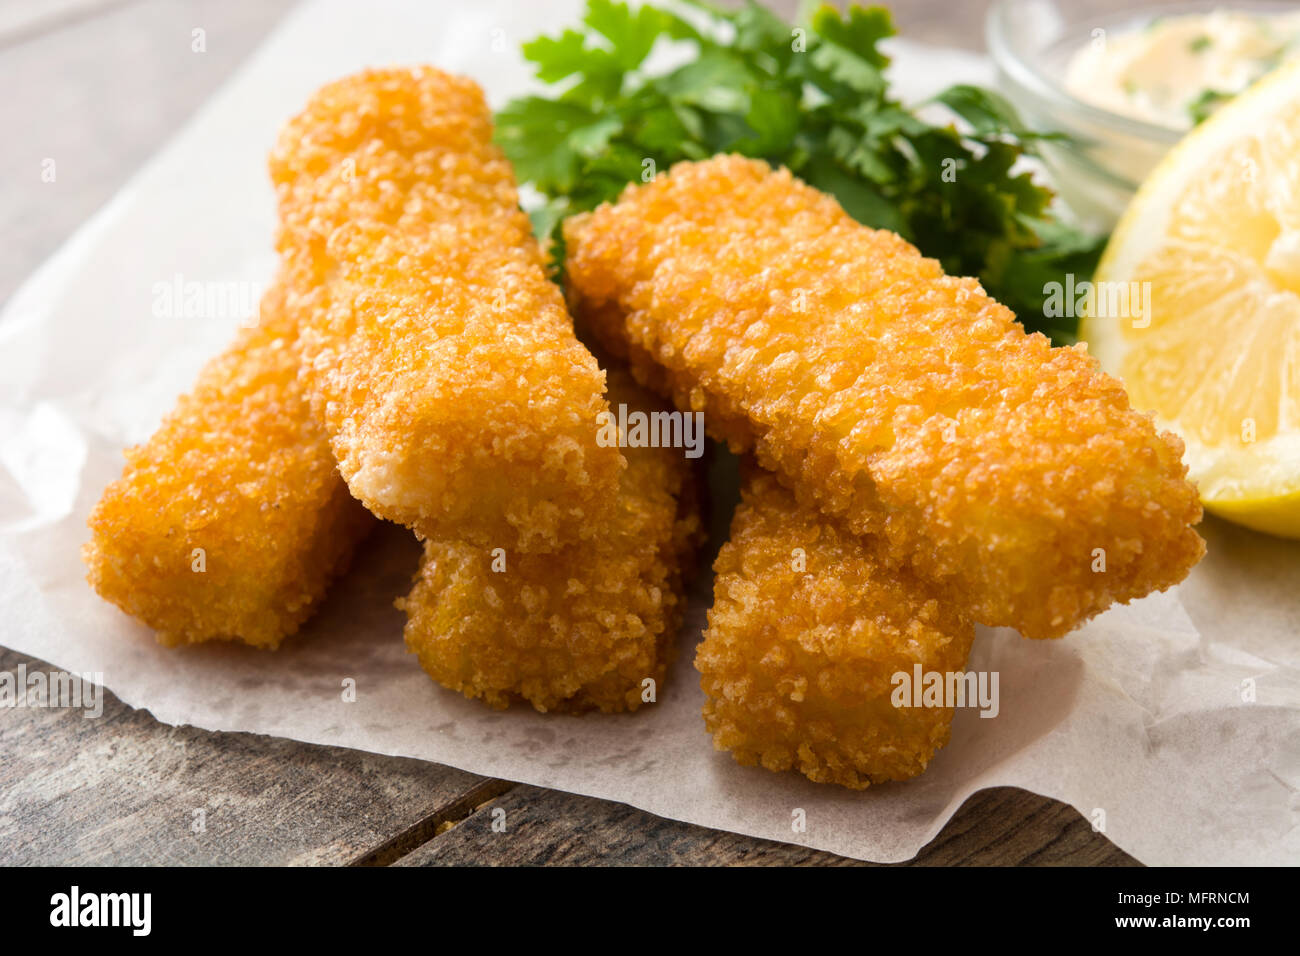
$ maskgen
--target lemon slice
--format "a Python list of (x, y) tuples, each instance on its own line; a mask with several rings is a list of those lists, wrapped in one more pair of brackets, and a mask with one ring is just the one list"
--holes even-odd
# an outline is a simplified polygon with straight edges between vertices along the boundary
[(1160, 426), (1178, 432), (1186, 442), (1189, 470), (1207, 510), (1257, 530), (1300, 539), (1300, 65), (1281, 68), (1222, 109), (1178, 144), (1146, 180), (1123, 216), (1101, 260), (1090, 296), (1080, 296), (1081, 336), (1106, 369), (1123, 380), (1136, 408), (1153, 411)]

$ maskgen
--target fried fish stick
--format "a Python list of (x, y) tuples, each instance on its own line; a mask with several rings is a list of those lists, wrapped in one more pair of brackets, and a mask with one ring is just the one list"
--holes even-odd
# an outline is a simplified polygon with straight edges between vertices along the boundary
[(154, 629), (161, 644), (176, 645), (222, 639), (273, 649), (304, 622), (375, 520), (352, 498), (338, 473), (326, 437), (313, 417), (299, 381), (295, 325), (285, 317), (283, 285), (277, 284), (265, 294), (259, 323), (241, 330), (233, 344), (204, 368), (193, 391), (182, 398), (147, 443), (127, 450), (125, 471), (106, 491), (91, 515), (92, 540), (82, 548), (91, 585), (102, 596)]
[(974, 634), (974, 625), (937, 596), (935, 588), (906, 571), (892, 570), (880, 559), (880, 542), (851, 534), (840, 522), (802, 505), (771, 475), (751, 468), (743, 477), (742, 502), (733, 518), (731, 536), (715, 562), (714, 604), (695, 661), (706, 697), (703, 717), (717, 749), (729, 751), (739, 763), (775, 771), (796, 770), (815, 781), (862, 789), (873, 783), (915, 777), (948, 741), (955, 708), (948, 706), (898, 706), (896, 675), (955, 674), (964, 673)]
[[(412, 592), (398, 604), (408, 615), (404, 639), (436, 682), (501, 709), (522, 698), (540, 711), (635, 710), (643, 703), (647, 678), (660, 688), (673, 651), (684, 603), (683, 586), (703, 534), (694, 473), (680, 448), (629, 447), (615, 514), (592, 539), (548, 555), (497, 553), (458, 540), (428, 539)], [(610, 370), (610, 403), (645, 410), (663, 408), (634, 384), (626, 371)]]
[(1115, 601), (1126, 601), (1179, 582), (1204, 552), (1194, 528), (1202, 511), (1181, 459), (1183, 443), (1131, 408), (1122, 384), (1103, 373), (1083, 347), (1053, 349), (1042, 335), (1027, 335), (1009, 310), (987, 296), (976, 280), (950, 277), (897, 235), (860, 226), (831, 198), (760, 162), (724, 156), (686, 164), (567, 225), (567, 274), (574, 310), (606, 337), (621, 337), (635, 367), (657, 362), (655, 376), (682, 409), (704, 410), (708, 429), (738, 451), (751, 451), (806, 503), (845, 520), (851, 531), (882, 538), (889, 565), (910, 565), (980, 623), (1011, 626), (1032, 637), (1059, 637)]
[(561, 294), (545, 273), (543, 256), (519, 203), (512, 168), (491, 142), (491, 114), (476, 84), (429, 68), (366, 71), (323, 87), (282, 133), (270, 162), (283, 224), (277, 245), (289, 265), (295, 293), (292, 303), (303, 321), (304, 379), (349, 488), (372, 512), (431, 536), (522, 550), (546, 551), (590, 533), (612, 508), (623, 463), (619, 449), (597, 445), (595, 418), (605, 410), (603, 375), (591, 354), (577, 341)]

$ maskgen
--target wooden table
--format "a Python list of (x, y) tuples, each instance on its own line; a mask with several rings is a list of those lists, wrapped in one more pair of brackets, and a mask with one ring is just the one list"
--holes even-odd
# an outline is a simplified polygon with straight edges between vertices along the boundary
[[(89, 722), (73, 709), (0, 709), (0, 863), (9, 864), (680, 864), (857, 864), (830, 854), (670, 821), (619, 804), (482, 777), (434, 764), (246, 734), (221, 734), (167, 726), (107, 695), (104, 717)], [(6, 132), (0, 148), (0, 301), (8, 298), (23, 279), (121, 186), (223, 82), (293, 4), (288, 0), (7, 0), (0, 11), (0, 128)], [(1022, 791), (1003, 787), (976, 794), (910, 865), (1064, 864), (1136, 865), (1070, 806)], [(985, 0), (898, 0), (894, 12), (906, 36), (979, 49)], [(47, 666), (0, 648), (0, 671)], [(513, 825), (506, 834), (491, 832), (490, 809), (504, 806)], [(48, 156), (58, 161), (58, 184), (41, 183), (41, 162)], [(191, 54), (191, 30), (206, 30), (207, 53)], [(773, 5), (787, 13), (794, 0), (777, 0)]]

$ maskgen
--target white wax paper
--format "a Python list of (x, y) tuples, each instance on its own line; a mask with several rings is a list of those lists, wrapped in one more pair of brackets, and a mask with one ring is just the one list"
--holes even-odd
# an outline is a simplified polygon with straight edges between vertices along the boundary
[[(259, 289), (271, 275), (274, 208), (264, 160), (278, 127), (323, 82), (364, 66), (426, 62), (471, 75), (485, 87), (494, 106), (533, 85), (519, 41), (576, 21), (579, 2), (313, 2), (296, 10), (231, 82), (11, 300), (0, 325), (0, 643), (75, 672), (98, 672), (115, 695), (167, 723), (271, 735), (437, 761), (478, 773), (625, 802), (666, 817), (880, 861), (907, 860), (932, 838), (971, 793), (995, 785), (1014, 785), (1066, 801), (1100, 824), (1118, 845), (1148, 864), (1297, 863), (1300, 851), (1300, 546), (1207, 521), (1210, 556), (1177, 590), (1108, 612), (1060, 642), (1030, 642), (1006, 631), (980, 631), (970, 667), (1000, 672), (1000, 715), (990, 720), (959, 710), (951, 742), (920, 779), (858, 793), (738, 765), (713, 750), (700, 720), (701, 693), (690, 661), (709, 601), (708, 576), (697, 587), (677, 667), (657, 704), (631, 716), (555, 716), (518, 708), (499, 713), (432, 684), (404, 648), (394, 598), (406, 592), (419, 552), (409, 532), (387, 525), (372, 537), (312, 622), (276, 654), (231, 645), (163, 650), (143, 627), (91, 593), (78, 555), (87, 515), (104, 486), (120, 472), (122, 446), (145, 438), (204, 361), (227, 341), (239, 318), (180, 318), (155, 315), (156, 283), (234, 281)], [(912, 102), (956, 80), (988, 81), (991, 69), (981, 57), (898, 42), (894, 79)], [(343, 702), (343, 679), (356, 680), (357, 701)], [(806, 811), (806, 832), (792, 830), (794, 810)]]

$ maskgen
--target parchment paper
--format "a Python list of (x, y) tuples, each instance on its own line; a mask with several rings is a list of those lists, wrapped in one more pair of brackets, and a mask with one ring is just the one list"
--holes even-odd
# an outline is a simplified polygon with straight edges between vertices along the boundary
[[(123, 445), (144, 439), (206, 359), (226, 343), (239, 316), (178, 318), (155, 315), (156, 284), (177, 281), (265, 283), (272, 269), (273, 200), (264, 161), (277, 129), (320, 83), (363, 66), (426, 61), (476, 77), (496, 106), (533, 83), (517, 51), (521, 40), (575, 21), (578, 2), (389, 3), (314, 2), (299, 8), (225, 88), (10, 301), (0, 327), (0, 643), (72, 671), (102, 673), (105, 687), (166, 723), (267, 734), (431, 760), (481, 773), (630, 803), (659, 815), (878, 861), (905, 861), (932, 838), (969, 795), (986, 786), (1015, 785), (1071, 803), (1136, 858), (1151, 864), (1300, 863), (1300, 546), (1207, 521), (1210, 555), (1182, 587), (1103, 615), (1060, 642), (1030, 642), (1008, 631), (981, 630), (970, 667), (1000, 673), (1000, 714), (992, 720), (959, 710), (950, 744), (920, 779), (858, 793), (741, 766), (713, 751), (699, 716), (701, 696), (691, 661), (710, 596), (708, 573), (696, 588), (677, 668), (655, 707), (624, 717), (539, 715), (526, 708), (497, 713), (432, 684), (404, 648), (394, 598), (406, 592), (419, 552), (408, 532), (389, 525), (372, 537), (312, 623), (275, 655), (231, 645), (166, 651), (144, 628), (90, 592), (78, 554), (91, 504), (121, 469)], [(895, 80), (911, 101), (955, 80), (988, 81), (990, 67), (980, 56), (898, 43)], [(356, 680), (357, 701), (343, 702), (343, 679)], [(806, 811), (806, 833), (791, 829), (795, 809)], [(1253, 681), (1254, 702), (1243, 701), (1243, 681)]]

